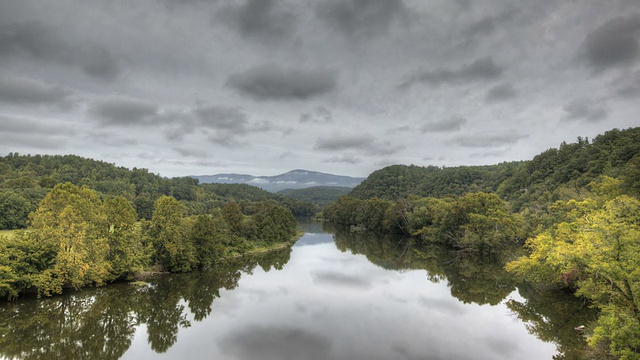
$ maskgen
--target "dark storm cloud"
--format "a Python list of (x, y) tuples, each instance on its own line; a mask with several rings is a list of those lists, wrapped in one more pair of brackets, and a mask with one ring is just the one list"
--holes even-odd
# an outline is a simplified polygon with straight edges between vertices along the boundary
[(640, 26), (640, 15), (636, 14), (626, 17), (618, 17), (608, 21), (597, 28), (587, 36), (584, 42), (585, 55), (590, 65), (599, 70), (609, 67), (627, 63), (637, 59), (638, 55), (638, 42)]
[(281, 1), (275, 0), (248, 0), (250, 1), (239, 2), (231, 6), (223, 8), (218, 14), (217, 18), (238, 31), (243, 37), (254, 38), (258, 40), (272, 40), (276, 41), (293, 35), (296, 19), (295, 15), (282, 7)]
[(505, 83), (503, 84), (497, 85), (488, 90), (485, 99), (487, 103), (504, 101), (513, 98), (517, 96), (517, 92), (510, 83)]
[(406, 9), (402, 0), (329, 0), (319, 4), (316, 9), (316, 15), (332, 28), (337, 30), (349, 37), (356, 37), (363, 36), (368, 37), (387, 32), (393, 21), (397, 19), (405, 13)]
[(61, 65), (78, 66), (87, 74), (93, 77), (108, 80), (112, 80), (117, 77), (120, 72), (120, 67), (117, 60), (106, 49), (87, 41), (87, 43), (70, 45), (62, 36), (57, 34), (55, 29), (33, 22), (24, 22), (0, 25), (0, 58), (16, 57), (30, 59), (45, 63), (52, 63)]
[(478, 134), (461, 136), (454, 139), (454, 143), (464, 147), (477, 148), (491, 148), (514, 144), (524, 138), (529, 137), (514, 131), (503, 133), (482, 133)]
[(119, 97), (115, 97), (107, 99), (95, 101), (89, 106), (89, 113), (99, 118), (100, 122), (104, 125), (146, 125), (150, 124), (152, 120), (158, 113), (158, 105), (138, 99)]
[(241, 109), (237, 108), (214, 106), (207, 106), (209, 107), (200, 108), (194, 111), (199, 120), (199, 124), (205, 127), (218, 130), (230, 131), (237, 133), (246, 133), (248, 129), (248, 122), (247, 115)]
[(496, 78), (500, 76), (504, 70), (504, 68), (496, 64), (492, 57), (484, 57), (478, 59), (471, 63), (454, 70), (441, 68), (431, 71), (418, 72), (411, 75), (399, 86), (402, 88), (406, 88), (418, 83), (426, 83), (437, 86), (443, 83), (455, 83), (482, 80), (488, 80)]
[(289, 328), (246, 327), (240, 331), (219, 340), (220, 347), (224, 354), (239, 360), (250, 360), (257, 359), (270, 360), (293, 359), (328, 360), (332, 359), (331, 350), (332, 344), (326, 337), (314, 334), (304, 329)]
[(466, 124), (467, 120), (460, 116), (453, 116), (452, 118), (446, 119), (439, 121), (426, 123), (419, 128), (422, 133), (433, 132), (452, 132), (461, 130), (462, 125)]
[(581, 97), (573, 100), (564, 106), (564, 109), (567, 114), (566, 120), (584, 121), (594, 123), (605, 119), (608, 115), (609, 110), (606, 101), (602, 99), (593, 99), (585, 97)]
[(338, 163), (357, 164), (362, 162), (362, 160), (361, 159), (355, 156), (348, 154), (342, 154), (344, 155), (330, 157), (324, 160), (323, 162), (328, 163)]
[(301, 114), (299, 121), (300, 123), (323, 124), (331, 123), (333, 120), (333, 116), (332, 112), (324, 107), (317, 107), (313, 112), (309, 112)]
[(370, 135), (356, 135), (352, 136), (331, 136), (317, 139), (314, 149), (319, 150), (340, 151), (352, 149), (366, 148), (371, 146), (371, 144), (376, 140)]
[(12, 104), (56, 104), (61, 105), (68, 104), (69, 96), (73, 93), (68, 89), (63, 87), (46, 84), (27, 78), (14, 78), (0, 77), (0, 102)]
[(362, 135), (344, 135), (346, 136), (336, 135), (318, 138), (314, 146), (314, 150), (340, 151), (353, 150), (357, 150), (366, 155), (384, 156), (394, 154), (405, 148), (401, 145), (395, 145), (388, 141), (382, 142), (378, 141), (372, 136), (368, 134)]
[[(280, 131), (287, 133), (288, 129), (281, 128), (268, 121), (263, 121), (253, 122), (249, 121), (248, 116), (241, 108), (233, 108), (221, 106), (208, 106), (196, 109), (194, 112), (196, 116), (196, 122), (190, 126), (208, 131), (207, 137), (210, 141), (222, 146), (231, 147), (241, 144), (237, 138), (252, 133), (256, 133), (272, 131)], [(186, 129), (191, 132), (193, 129)]]
[(259, 100), (303, 100), (324, 94), (333, 90), (337, 85), (337, 76), (334, 71), (316, 69), (310, 70), (286, 69), (273, 64), (268, 64), (253, 68), (244, 72), (231, 75), (226, 84), (227, 86), (235, 89), (242, 94), (247, 95)]

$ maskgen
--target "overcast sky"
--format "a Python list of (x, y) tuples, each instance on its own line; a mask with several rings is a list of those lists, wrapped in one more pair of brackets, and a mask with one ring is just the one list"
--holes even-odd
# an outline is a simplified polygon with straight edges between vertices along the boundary
[(142, 167), (165, 176), (225, 173), (273, 175), (297, 168), (362, 177), (377, 169), (393, 163), (446, 166), (486, 164), (529, 159), (542, 151), (581, 136), (592, 137), (607, 130), (640, 125), (640, 0), (525, 1), (499, 0), (284, 0), (218, 1), (194, 0), (41, 0), (0, 0), (0, 154), (76, 154), (128, 167)]

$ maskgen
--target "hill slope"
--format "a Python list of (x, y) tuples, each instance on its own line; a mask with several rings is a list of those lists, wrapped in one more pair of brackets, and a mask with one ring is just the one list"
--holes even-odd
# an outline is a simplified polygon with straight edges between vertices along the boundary
[(321, 186), (333, 186), (353, 188), (362, 182), (365, 178), (358, 178), (298, 169), (283, 174), (272, 176), (257, 176), (242, 174), (195, 175), (190, 177), (197, 179), (202, 183), (244, 184), (256, 186), (271, 192), (276, 192), (287, 189), (300, 189)]

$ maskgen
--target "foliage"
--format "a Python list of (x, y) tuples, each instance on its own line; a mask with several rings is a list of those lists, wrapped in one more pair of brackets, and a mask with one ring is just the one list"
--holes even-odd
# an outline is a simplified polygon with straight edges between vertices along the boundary
[(325, 206), (332, 202), (336, 201), (340, 196), (348, 194), (353, 188), (334, 186), (317, 186), (303, 189), (288, 189), (279, 191), (277, 194), (286, 196), (286, 197), (295, 199), (300, 201), (313, 203), (320, 207)]
[(210, 267), (222, 257), (247, 251), (254, 247), (262, 247), (291, 240), (296, 235), (296, 222), (288, 208), (273, 200), (252, 205), (253, 215), (249, 216), (242, 213), (239, 204), (229, 202), (222, 211), (216, 210), (210, 214), (187, 217), (184, 204), (172, 196), (162, 196), (155, 201), (150, 221), (140, 221), (132, 204), (125, 196), (106, 197), (103, 201), (97, 192), (85, 186), (79, 187), (69, 183), (56, 184), (31, 217), (31, 226), (25, 231), (16, 232), (13, 236), (0, 236), (0, 297), (12, 299), (24, 292), (35, 290), (40, 295), (60, 294), (66, 288), (78, 288), (90, 285), (98, 286), (120, 279), (132, 279), (152, 264), (172, 272), (185, 272), (200, 267)]
[(613, 354), (625, 359), (634, 358), (640, 351), (640, 301), (638, 297), (640, 293), (640, 201), (626, 195), (620, 195), (599, 205), (595, 200), (572, 201), (556, 204), (569, 208), (564, 220), (552, 228), (527, 241), (527, 245), (531, 250), (531, 254), (507, 265), (508, 270), (534, 281), (544, 280), (564, 283), (575, 287), (578, 294), (591, 300), (602, 311), (589, 342), (593, 345), (604, 341), (609, 342)]
[(172, 196), (183, 204), (189, 216), (207, 214), (229, 202), (238, 202), (245, 213), (251, 214), (254, 203), (267, 200), (275, 200), (284, 205), (296, 216), (308, 216), (318, 211), (314, 204), (270, 193), (253, 186), (233, 184), (205, 184), (199, 185), (197, 180), (190, 177), (166, 178), (150, 173), (145, 169), (117, 167), (112, 164), (72, 155), (59, 156), (39, 155), (20, 155), (15, 152), (0, 158), (0, 230), (26, 228), (28, 224), (28, 214), (36, 210), (40, 202), (55, 185), (68, 182), (77, 186), (85, 186), (97, 192), (101, 198), (120, 196), (133, 202), (139, 219), (151, 220), (154, 202), (162, 196)]

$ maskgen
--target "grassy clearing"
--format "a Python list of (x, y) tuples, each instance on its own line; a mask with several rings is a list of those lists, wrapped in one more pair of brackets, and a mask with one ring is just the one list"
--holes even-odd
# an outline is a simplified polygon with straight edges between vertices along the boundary
[(22, 231), (20, 230), (0, 230), (0, 236), (5, 236), (9, 238), (13, 238), (17, 232)]

